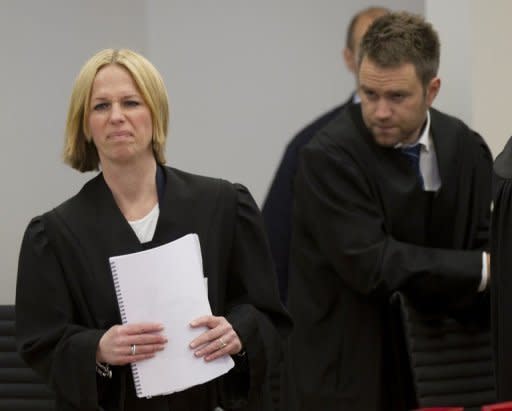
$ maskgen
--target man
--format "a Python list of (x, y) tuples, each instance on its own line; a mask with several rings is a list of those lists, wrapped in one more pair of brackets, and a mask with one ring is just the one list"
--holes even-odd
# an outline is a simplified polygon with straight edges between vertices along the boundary
[(430, 108), (440, 88), (440, 80), (437, 76), (440, 48), (437, 33), (422, 18), (405, 13), (390, 13), (375, 20), (363, 38), (358, 61), (358, 90), (362, 104), (349, 106), (302, 150), (296, 183), (296, 196), (293, 219), (294, 227), (291, 251), (291, 270), (288, 306), (296, 325), (289, 342), (289, 375), (295, 385), (289, 410), (400, 411), (416, 407), (408, 401), (411, 396), (405, 374), (393, 357), (398, 339), (391, 331), (392, 317), (389, 305), (390, 295), (398, 289), (441, 310), (450, 304), (469, 304), (478, 299), (488, 282), (486, 249), (490, 214), (492, 157), (483, 139), (459, 120)]
[(510, 280), (510, 275), (512, 267), (512, 232), (511, 227), (512, 207), (512, 139), (511, 137), (500, 155), (496, 158), (494, 169), (496, 177), (496, 189), (492, 225), (492, 245), (491, 249), (493, 257), (492, 262), (493, 281), (492, 288), (492, 319), (493, 341), (497, 397), (499, 401), (512, 401), (512, 323), (511, 319), (512, 313), (512, 284)]
[[(274, 179), (262, 209), (264, 221), (269, 239), (278, 277), (280, 294), (282, 301), (286, 301), (287, 291), (291, 234), (293, 194), (293, 185), (297, 170), (299, 152), (302, 147), (309, 142), (315, 134), (341, 112), (342, 108), (350, 104), (358, 102), (358, 97), (355, 93), (343, 104), (336, 107), (323, 115), (307, 126), (296, 135), (288, 145)], [(372, 7), (361, 11), (353, 17), (349, 25), (346, 37), (346, 44), (343, 54), (345, 64), (348, 70), (356, 76), (357, 57), (359, 45), (362, 37), (371, 23), (378, 17), (388, 12), (386, 8)]]

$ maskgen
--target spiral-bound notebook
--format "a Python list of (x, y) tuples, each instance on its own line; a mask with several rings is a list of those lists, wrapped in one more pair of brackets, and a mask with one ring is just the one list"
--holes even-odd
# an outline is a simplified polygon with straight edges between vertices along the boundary
[(132, 370), (137, 397), (148, 397), (168, 394), (186, 389), (192, 386), (204, 383), (228, 372), (235, 365), (229, 355), (208, 363), (195, 356), (189, 345), (193, 339), (205, 331), (205, 328), (194, 329), (188, 324), (194, 319), (211, 313), (202, 266), (202, 261), (199, 240), (197, 234), (189, 234), (174, 241), (152, 249), (130, 254), (110, 257), (110, 264), (123, 324), (141, 322), (158, 322), (164, 325), (164, 334), (169, 338), (165, 349), (157, 353), (155, 357), (132, 364)]

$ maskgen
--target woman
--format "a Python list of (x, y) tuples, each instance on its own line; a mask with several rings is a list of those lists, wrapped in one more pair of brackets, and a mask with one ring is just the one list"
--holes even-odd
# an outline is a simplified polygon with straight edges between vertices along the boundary
[[(84, 65), (74, 85), (67, 119), (64, 158), (70, 166), (82, 172), (101, 169), (101, 173), (84, 185), (80, 192), (54, 209), (32, 220), (25, 233), (20, 254), (16, 300), (17, 345), (24, 360), (47, 380), (56, 393), (58, 410), (212, 410), (216, 407), (253, 410), (268, 409), (268, 401), (261, 387), (268, 370), (280, 358), (281, 338), (290, 326), (290, 320), (280, 304), (271, 261), (258, 210), (248, 191), (242, 186), (215, 179), (197, 176), (165, 166), (165, 146), (168, 118), (168, 99), (161, 76), (148, 60), (133, 51), (107, 49), (96, 54)], [(136, 398), (129, 364), (158, 355), (168, 342), (158, 323), (121, 324), (108, 258), (165, 244), (189, 233), (197, 233), (200, 239), (204, 272), (208, 279), (208, 295), (213, 315), (195, 319), (192, 326), (209, 328), (190, 344), (199, 361), (210, 361), (225, 355), (232, 355), (236, 365), (229, 373), (210, 382), (173, 395), (142, 399)]]

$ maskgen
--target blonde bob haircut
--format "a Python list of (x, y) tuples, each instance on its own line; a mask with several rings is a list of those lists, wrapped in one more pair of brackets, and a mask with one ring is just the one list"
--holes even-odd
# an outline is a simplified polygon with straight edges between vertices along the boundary
[(82, 172), (99, 169), (99, 156), (91, 136), (88, 123), (91, 108), (90, 101), (93, 84), (96, 75), (101, 68), (113, 64), (121, 66), (129, 72), (151, 113), (153, 133), (152, 140), (152, 147), (156, 161), (160, 164), (165, 164), (165, 145), (167, 134), (169, 115), (169, 106), (167, 92), (161, 76), (155, 67), (143, 56), (129, 49), (105, 49), (92, 56), (83, 66), (74, 83), (69, 106), (66, 124), (64, 154), (63, 152), (64, 161), (72, 167)]

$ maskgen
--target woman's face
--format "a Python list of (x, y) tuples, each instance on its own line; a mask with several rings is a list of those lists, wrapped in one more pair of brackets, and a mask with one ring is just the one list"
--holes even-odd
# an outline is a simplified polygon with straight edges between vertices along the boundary
[(96, 75), (92, 88), (90, 103), (90, 111), (88, 123), (92, 139), (97, 149), (102, 167), (107, 163), (118, 164), (133, 162), (139, 159), (153, 158), (152, 145), (152, 137), (153, 131), (151, 113), (139, 91), (129, 72), (121, 66), (113, 64), (101, 68)]

